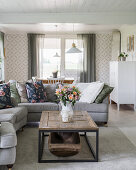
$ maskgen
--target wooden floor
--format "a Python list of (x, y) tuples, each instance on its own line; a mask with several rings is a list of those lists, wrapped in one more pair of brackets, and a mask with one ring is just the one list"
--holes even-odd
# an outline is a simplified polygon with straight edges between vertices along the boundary
[(109, 105), (109, 118), (108, 127), (114, 127), (114, 126), (119, 128), (128, 138), (136, 147), (136, 111), (134, 111), (133, 106), (134, 105), (121, 105), (120, 110), (119, 112), (117, 109), (117, 105), (115, 104), (111, 104), (113, 105)]

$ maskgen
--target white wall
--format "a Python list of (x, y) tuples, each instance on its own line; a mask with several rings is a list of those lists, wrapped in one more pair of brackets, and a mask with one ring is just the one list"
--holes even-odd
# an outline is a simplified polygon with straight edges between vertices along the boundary
[[(7, 81), (11, 79), (15, 79), (18, 81), (24, 81), (28, 79), (28, 45), (27, 36), (25, 33), (17, 34), (13, 33), (15, 34), (6, 34), (5, 37), (5, 47), (6, 51), (5, 66), (5, 80)], [(112, 42), (112, 33), (97, 33), (96, 36), (96, 79), (99, 80), (103, 81), (107, 83), (109, 82), (109, 61), (111, 60)]]
[(5, 48), (5, 56), (6, 54), (5, 61), (5, 81), (7, 82), (9, 80), (13, 79), (19, 81), (24, 81), (28, 79), (28, 46), (27, 35), (25, 34), (7, 34), (6, 33), (4, 42)]
[[(129, 61), (136, 61), (136, 25), (125, 25), (120, 28), (121, 34), (121, 50), (122, 52), (126, 52), (130, 55), (129, 56), (127, 59)], [(134, 35), (135, 42), (134, 43), (134, 52), (127, 52), (127, 38), (130, 36), (131, 36)]]
[(120, 31), (114, 31), (112, 34), (112, 56), (111, 60), (114, 61), (118, 61), (118, 57), (120, 53), (121, 47), (119, 46), (121, 46), (120, 42), (120, 38), (121, 36)]

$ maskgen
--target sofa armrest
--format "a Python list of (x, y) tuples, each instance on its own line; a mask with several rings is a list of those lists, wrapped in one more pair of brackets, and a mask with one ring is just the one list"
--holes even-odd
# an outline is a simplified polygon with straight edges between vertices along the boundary
[(2, 122), (0, 128), (0, 147), (1, 149), (5, 148), (9, 148), (14, 147), (17, 145), (17, 141), (16, 132), (13, 126), (14, 125), (8, 122)]
[(107, 96), (103, 101), (102, 103), (109, 104), (109, 96)]
[(4, 114), (0, 114), (0, 122), (9, 122), (13, 124), (15, 123), (16, 118), (14, 114), (8, 114), (2, 113)]

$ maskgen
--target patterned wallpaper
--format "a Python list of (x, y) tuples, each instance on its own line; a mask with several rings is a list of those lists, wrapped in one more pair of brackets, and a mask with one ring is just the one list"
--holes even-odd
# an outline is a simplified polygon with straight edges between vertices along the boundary
[[(5, 39), (6, 58), (5, 59), (5, 80), (7, 81), (11, 79), (14, 79), (18, 81), (24, 81), (28, 79), (28, 44), (27, 35), (25, 34), (6, 34)], [(109, 82), (109, 61), (111, 60), (112, 44), (112, 33), (97, 33), (96, 36), (96, 79), (99, 80), (103, 81), (107, 83)]]
[(5, 81), (7, 81), (13, 79), (19, 81), (24, 81), (28, 79), (28, 46), (27, 35), (25, 34), (6, 34), (5, 37), (5, 50), (6, 54), (5, 61)]
[(96, 34), (96, 80), (104, 81), (105, 83), (109, 83), (109, 61), (111, 61), (112, 55), (112, 33), (104, 33), (100, 34)]

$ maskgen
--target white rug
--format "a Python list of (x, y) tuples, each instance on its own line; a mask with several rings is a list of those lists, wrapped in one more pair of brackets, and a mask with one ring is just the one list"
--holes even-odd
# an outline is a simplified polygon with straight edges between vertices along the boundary
[[(100, 127), (100, 138), (99, 145), (100, 143), (99, 154), (99, 162), (82, 163), (37, 163), (38, 158), (37, 154), (38, 148), (38, 129), (36, 128), (25, 128), (23, 132), (18, 132), (17, 137), (18, 135), (17, 156), (16, 162), (13, 168), (13, 170), (88, 170), (92, 169), (93, 170), (136, 170), (136, 148), (129, 140), (118, 128), (114, 127)], [(77, 157), (81, 158), (86, 157), (86, 158), (90, 157), (90, 153), (86, 144), (84, 140), (82, 138), (82, 149), (81, 153), (76, 156), (72, 158)], [(46, 149), (44, 153), (44, 157), (45, 155), (46, 157), (48, 153), (48, 158), (57, 158), (54, 156)], [(89, 138), (91, 142), (91, 143), (95, 143), (94, 141), (95, 137), (90, 134)], [(0, 170), (5, 170), (8, 168), (4, 167), (0, 167)]]

